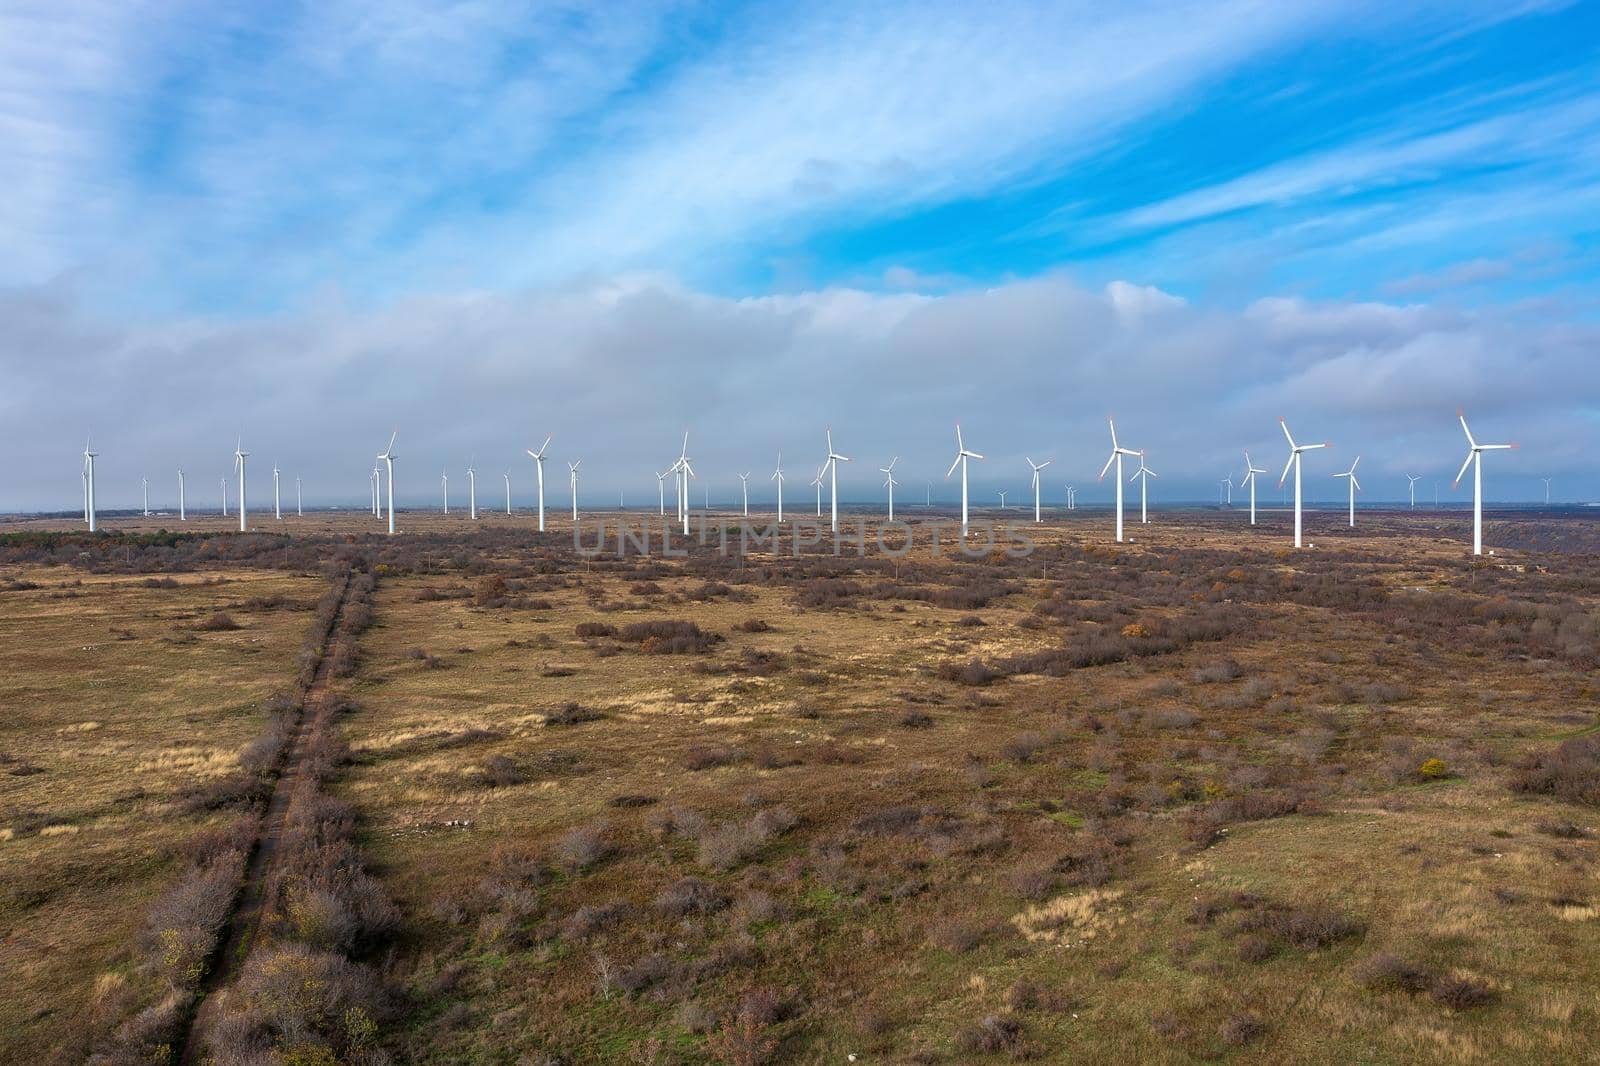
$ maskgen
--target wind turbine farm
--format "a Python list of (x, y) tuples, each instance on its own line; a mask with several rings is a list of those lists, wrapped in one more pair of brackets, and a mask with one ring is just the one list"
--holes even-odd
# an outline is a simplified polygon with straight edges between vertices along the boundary
[[(221, 1066), (1155, 1063), (1577, 1063), (1595, 1060), (1600, 1009), (1600, 496), (1594, 196), (1600, 185), (1600, 96), (1591, 5), (903, 5), (387, 5), (52, 5), (26, 1), (0, 12), (0, 217), (0, 974), (0, 1063)], [(477, 456), (504, 493), (477, 506)]]

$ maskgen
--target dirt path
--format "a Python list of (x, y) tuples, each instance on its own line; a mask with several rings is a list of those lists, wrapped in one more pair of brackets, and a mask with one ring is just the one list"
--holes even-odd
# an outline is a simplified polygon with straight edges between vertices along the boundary
[(348, 572), (342, 579), (339, 603), (319, 641), (320, 653), (313, 677), (300, 698), (283, 765), (273, 785), (241, 888), (223, 936), (200, 987), (198, 1007), (181, 1041), (180, 1064), (199, 1064), (202, 1060), (201, 1034), (205, 1032), (218, 999), (216, 993), (233, 982), (249, 953), (259, 926), (266, 889), (278, 855), (286, 818), (312, 740), (330, 718), (333, 643), (347, 602), (351, 578)]

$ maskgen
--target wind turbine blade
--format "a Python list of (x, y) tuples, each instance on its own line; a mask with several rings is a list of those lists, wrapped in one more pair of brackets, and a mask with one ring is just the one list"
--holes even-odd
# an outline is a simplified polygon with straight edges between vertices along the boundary
[(1279, 485), (1282, 485), (1286, 479), (1292, 467), (1298, 452), (1292, 450), (1283, 472), (1279, 480)]
[(985, 459), (982, 454), (970, 451), (967, 451), (963, 453), (970, 458), (981, 460)]
[(1114, 449), (1099, 475), (1099, 479), (1103, 480), (1107, 473), (1110, 469), (1118, 454)]
[(964, 453), (960, 453), (953, 462), (946, 475), (945, 474), (946, 479), (949, 479), (960, 464), (964, 456)]
[(1360, 491), (1361, 487), (1359, 481), (1352, 472), (1351, 477), (1352, 483), (1356, 490)]
[(1142, 468), (1140, 468), (1133, 473), (1128, 479), (1130, 483), (1137, 480), (1144, 472)]
[(1464, 417), (1464, 411), (1458, 408), (1458, 418), (1469, 443), (1469, 447), (1476, 448), (1477, 444), (1470, 431)]
[(1147, 468), (1145, 472), (1149, 477), (1153, 477), (1159, 479), (1159, 475), (1152, 471)]
[(1465, 474), (1475, 455), (1477, 454), (1475, 449), (1470, 449), (1454, 481), (1453, 486), (1458, 485)]
[(1280, 417), (1280, 426), (1292, 450), (1297, 447), (1287, 427), (1286, 420)]

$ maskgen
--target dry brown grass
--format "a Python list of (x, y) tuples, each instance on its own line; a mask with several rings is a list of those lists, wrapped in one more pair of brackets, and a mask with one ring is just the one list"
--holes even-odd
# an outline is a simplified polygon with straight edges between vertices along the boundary
[[(228, 821), (228, 812), (185, 814), (179, 799), (191, 787), (234, 771), (234, 754), (262, 727), (266, 698), (294, 675), (293, 658), (303, 639), (305, 615), (281, 611), (244, 612), (236, 602), (247, 597), (281, 595), (314, 602), (322, 581), (266, 572), (184, 575), (176, 588), (150, 588), (136, 577), (91, 577), (67, 570), (8, 569), (3, 576), (31, 581), (38, 589), (7, 592), (0, 607), (0, 677), (6, 678), (0, 718), (0, 754), (37, 771), (0, 777), (0, 814), (7, 836), (0, 844), (0, 964), (9, 991), (0, 1004), (0, 1060), (79, 1055), (99, 981), (126, 971), (137, 954), (139, 933), (149, 907), (184, 870), (183, 844), (199, 829)], [(241, 629), (203, 634), (193, 643), (170, 643), (173, 633), (227, 604)]]

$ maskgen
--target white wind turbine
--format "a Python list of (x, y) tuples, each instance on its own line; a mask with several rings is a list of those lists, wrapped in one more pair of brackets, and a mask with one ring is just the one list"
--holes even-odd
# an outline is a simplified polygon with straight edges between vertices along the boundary
[(1043, 463), (1035, 464), (1030, 457), (1024, 456), (1032, 471), (1031, 485), (1035, 499), (1035, 520), (1036, 524), (1041, 522), (1041, 471), (1054, 461), (1047, 458)]
[(379, 468), (375, 465), (369, 476), (369, 488), (371, 496), (370, 513), (376, 517), (381, 516), (381, 499), (380, 495), (381, 477)]
[(679, 518), (682, 522), (684, 535), (689, 533), (690, 510), (689, 493), (689, 479), (694, 476), (691, 459), (687, 455), (687, 446), (688, 433), (686, 429), (679, 457), (669, 470), (676, 473), (676, 482)]
[(537, 452), (527, 448), (527, 454), (535, 461), (537, 476), (538, 515), (538, 531), (545, 532), (544, 483), (543, 469), (545, 458), (545, 454), (553, 437), (552, 433)]
[(145, 517), (150, 515), (148, 504), (148, 477), (141, 477), (142, 491), (142, 513)]
[(1231, 475), (1229, 475), (1219, 481), (1219, 485), (1225, 490), (1225, 496), (1224, 505), (1231, 507), (1232, 503), (1231, 498), (1231, 494), (1233, 486)]
[(469, 480), (469, 519), (475, 522), (477, 518), (475, 492), (475, 455), (469, 459), (469, 465), (466, 472)]
[(238, 476), (238, 489), (240, 532), (247, 532), (247, 520), (246, 461), (249, 454), (242, 451), (242, 438), (236, 442), (235, 463)]
[(880, 468), (880, 472), (886, 473), (886, 480), (885, 485), (888, 491), (888, 521), (894, 522), (894, 488), (897, 483), (892, 475), (892, 471), (898, 460), (897, 455), (891, 459), (891, 463), (886, 468)]
[(227, 478), (225, 476), (220, 479), (222, 492), (222, 508), (221, 513), (224, 518), (228, 513), (228, 497)]
[(1076, 488), (1072, 485), (1065, 486), (1067, 493), (1067, 510), (1075, 510), (1076, 502), (1075, 503)]
[(1327, 442), (1308, 445), (1297, 445), (1289, 431), (1285, 419), (1280, 418), (1280, 425), (1291, 448), (1289, 457), (1279, 482), (1280, 488), (1287, 478), (1291, 468), (1294, 472), (1294, 546), (1298, 548), (1302, 546), (1302, 457), (1303, 452), (1330, 447)]
[(1124, 541), (1123, 491), (1122, 462), (1123, 456), (1140, 457), (1142, 463), (1142, 453), (1120, 446), (1115, 433), (1114, 420), (1108, 418), (1112, 443), (1112, 451), (1098, 478), (1102, 481), (1114, 463), (1116, 468), (1115, 481), (1115, 540), (1120, 543)]
[(377, 459), (386, 465), (388, 478), (387, 509), (388, 534), (392, 536), (395, 532), (394, 491), (394, 461), (397, 457), (393, 451), (393, 447), (397, 434), (397, 430), (392, 433), (391, 440), (386, 448), (385, 452), (378, 455)]
[(828, 453), (824, 469), (828, 473), (830, 482), (831, 518), (830, 524), (833, 532), (838, 533), (837, 479), (837, 464), (842, 461), (850, 461), (849, 457), (836, 453), (833, 448), (831, 441), (831, 426), (826, 429)]
[(275, 519), (282, 520), (279, 487), (280, 472), (275, 463), (272, 470)]
[(1145, 465), (1145, 453), (1141, 450), (1139, 454), (1139, 466), (1135, 473), (1130, 477), (1129, 481), (1139, 480), (1141, 485), (1141, 524), (1148, 524), (1147, 511), (1147, 496), (1148, 480), (1153, 477), (1160, 478), (1157, 474)]
[(1256, 525), (1256, 484), (1258, 475), (1267, 473), (1266, 469), (1255, 468), (1247, 451), (1245, 451), (1246, 471), (1241, 487), (1248, 486), (1250, 493), (1250, 525)]
[(83, 516), (83, 520), (87, 526), (89, 520), (88, 488), (86, 468), (80, 468), (80, 475), (82, 495)]
[(1415, 509), (1415, 484), (1421, 479), (1421, 475), (1406, 475), (1408, 481), (1409, 505), (1411, 509)]
[(777, 493), (777, 522), (782, 523), (783, 505), (782, 493), (784, 477), (781, 465), (781, 449), (778, 455), (776, 469), (769, 479), (776, 483)]
[(581, 459), (569, 463), (569, 487), (571, 499), (572, 519), (576, 526), (578, 519), (578, 469), (581, 464)]
[(1354, 529), (1355, 523), (1355, 495), (1360, 486), (1355, 474), (1356, 467), (1361, 456), (1357, 455), (1348, 471), (1332, 474), (1336, 478), (1349, 478), (1349, 526)]
[(181, 467), (177, 470), (178, 476), (179, 501), (180, 521), (186, 521), (186, 510), (184, 472)]
[(1473, 546), (1473, 555), (1482, 555), (1481, 521), (1482, 517), (1482, 489), (1481, 458), (1483, 451), (1494, 450), (1505, 450), (1517, 447), (1515, 443), (1503, 444), (1480, 444), (1475, 441), (1465, 420), (1463, 411), (1458, 410), (1458, 417), (1469, 444), (1469, 451), (1455, 480), (1452, 487), (1457, 487), (1470, 464), (1474, 469)]
[(511, 486), (509, 470), (503, 473), (505, 487), (506, 503), (506, 514), (511, 516), (512, 510)]
[(297, 517), (303, 517), (303, 505), (302, 482), (301, 476), (297, 475), (295, 480), (296, 488), (296, 505)]
[(664, 472), (656, 473), (656, 477), (658, 482), (658, 503), (660, 516), (664, 517), (664, 481), (667, 475), (671, 471), (669, 467), (669, 470)]
[(1552, 477), (1543, 477), (1539, 479), (1544, 483), (1544, 505), (1547, 509), (1550, 504), (1550, 488)]
[(448, 490), (448, 475), (447, 471), (441, 471), (441, 485), (443, 512), (445, 515), (449, 515)]
[(999, 510), (1005, 510), (1005, 497), (1007, 493), (1007, 490), (998, 490), (997, 494), (999, 498)]
[(742, 494), (742, 513), (743, 517), (748, 517), (748, 479), (750, 476), (750, 471), (740, 475)]
[(819, 470), (812, 483), (816, 489), (816, 515), (819, 519), (822, 515), (821, 502), (821, 487), (823, 483), (823, 473), (826, 468), (824, 464)]
[(959, 424), (956, 422), (955, 429), (958, 447), (957, 455), (946, 475), (947, 481), (959, 466), (961, 470), (961, 520), (960, 531), (964, 538), (968, 529), (968, 461), (972, 459), (983, 460), (984, 456), (966, 448)]

